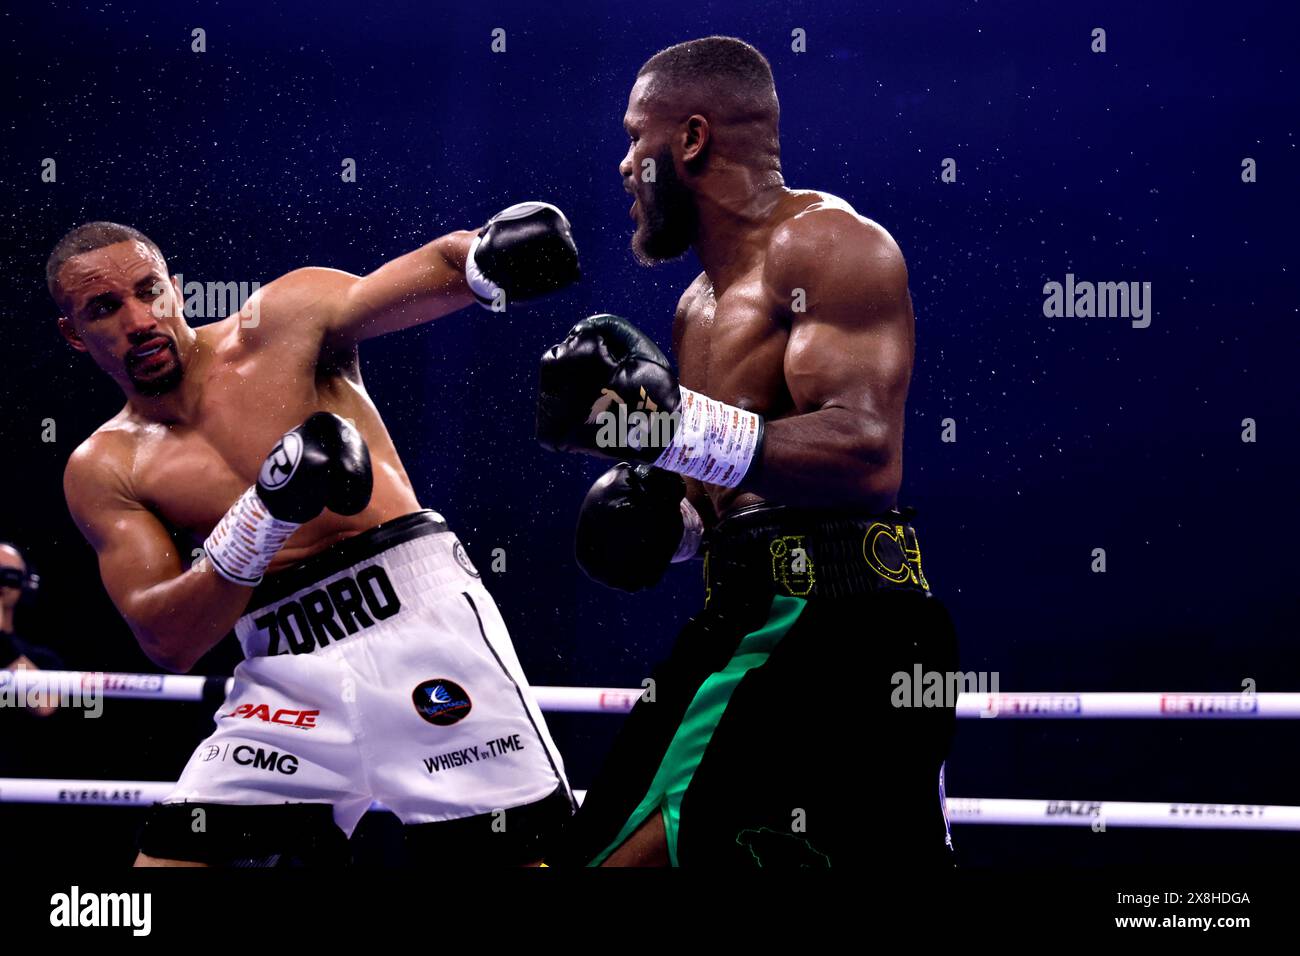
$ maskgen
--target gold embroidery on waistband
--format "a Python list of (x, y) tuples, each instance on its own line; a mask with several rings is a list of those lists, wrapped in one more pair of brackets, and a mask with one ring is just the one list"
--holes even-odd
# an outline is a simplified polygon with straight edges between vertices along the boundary
[[(875, 522), (867, 530), (863, 539), (863, 557), (869, 567), (885, 580), (899, 584), (917, 580), (916, 574), (909, 565), (903, 526), (898, 525), (893, 529), (883, 523)], [(896, 568), (892, 568), (885, 564), (877, 554), (876, 548), (882, 536), (895, 542), (903, 553), (902, 564)]]
[(772, 558), (773, 581), (784, 587), (790, 596), (805, 597), (809, 595), (815, 583), (815, 573), (812, 561), (802, 543), (804, 535), (778, 537), (772, 540), (769, 547)]

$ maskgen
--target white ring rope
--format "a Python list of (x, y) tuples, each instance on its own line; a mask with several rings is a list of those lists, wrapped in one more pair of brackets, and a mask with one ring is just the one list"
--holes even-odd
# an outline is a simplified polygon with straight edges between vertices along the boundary
[[(961, 693), (955, 707), (958, 718), (1049, 719), (1300, 719), (1300, 693), (1084, 692), (1080, 693)], [(233, 685), (233, 679), (185, 675), (23, 670), (0, 672), (0, 706), (35, 693), (79, 702), (86, 697), (186, 701), (223, 698)], [(532, 687), (542, 711), (578, 713), (625, 713), (649, 690), (642, 688), (538, 686)]]
[(1100, 830), (1111, 827), (1266, 830), (1300, 830), (1300, 806), (1230, 804), (963, 798), (950, 797), (947, 801), (947, 811), (951, 822), (968, 824), (1078, 826)]
[(1300, 719), (1300, 693), (1083, 692), (1079, 693), (962, 693), (957, 700), (958, 718), (1155, 719)]
[[(9, 803), (109, 806), (119, 807), (148, 805), (162, 801), (175, 787), (174, 783), (162, 781), (95, 780), (38, 778), (0, 778), (0, 804)], [(580, 804), (586, 795), (586, 790), (573, 790), (575, 798)], [(383, 812), (388, 809), (381, 803), (375, 801), (369, 809)]]
[[(1300, 806), (967, 798), (952, 797), (946, 803), (953, 823), (997, 825), (1035, 825), (1220, 829), (1300, 830)], [(957, 703), (958, 718), (1137, 718), (1217, 718), (1300, 719), (1300, 693), (1083, 693), (960, 694)], [(0, 706), (26, 703), (34, 693), (47, 699), (41, 703), (71, 702), (84, 707), (86, 697), (186, 701), (225, 696), (234, 679), (181, 675), (26, 670), (0, 672)], [(104, 781), (72, 779), (0, 778), (0, 803), (33, 803), (67, 805), (134, 806), (159, 802), (170, 793), (175, 784), (159, 781)], [(554, 687), (533, 687), (541, 709), (549, 712), (620, 713), (629, 711), (646, 690), (641, 688)]]
[[(949, 797), (946, 811), (954, 824), (1077, 826), (1100, 830), (1109, 827), (1203, 829), (1300, 830), (1300, 806), (1187, 803), (963, 798)], [(142, 806), (162, 801), (171, 791), (175, 784), (159, 781), (117, 781), (68, 779), (0, 778), (0, 803), (117, 806)], [(375, 803), (370, 809), (384, 811), (383, 804)], [(586, 791), (574, 791), (580, 803)]]
[[(188, 675), (115, 673), (43, 670), (0, 671), (0, 706), (15, 706), (14, 701), (25, 701), (33, 695), (58, 698), (50, 703), (66, 706), (83, 706), (86, 699), (108, 699), (113, 698), (194, 702), (210, 699), (219, 702), (233, 687), (234, 679)], [(533, 686), (541, 710), (551, 712), (599, 713), (624, 713), (630, 711), (638, 698), (646, 692), (645, 688), (557, 687)]]

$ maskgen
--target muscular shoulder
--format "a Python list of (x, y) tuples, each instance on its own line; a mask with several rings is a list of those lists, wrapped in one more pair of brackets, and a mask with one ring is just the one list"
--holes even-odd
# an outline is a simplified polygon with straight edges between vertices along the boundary
[(118, 418), (105, 423), (74, 450), (65, 467), (63, 481), (65, 495), (70, 511), (79, 524), (85, 525), (83, 517), (95, 509), (112, 504), (122, 505), (130, 502), (129, 478), (138, 445), (138, 438), (129, 424)]
[(907, 293), (907, 270), (902, 254), (896, 242), (882, 226), (857, 213), (847, 202), (826, 194), (813, 194), (813, 201), (777, 225), (769, 238), (764, 265), (764, 283), (771, 295), (785, 299), (793, 295), (794, 289), (804, 289), (807, 297), (869, 296), (873, 299), (901, 300)]
[(706, 273), (701, 272), (686, 289), (679, 299), (675, 314), (679, 319), (685, 316), (699, 299), (710, 291), (711, 286)]
[(277, 310), (309, 308), (324, 302), (336, 295), (347, 290), (358, 280), (357, 276), (340, 270), (321, 267), (305, 267), (289, 272), (257, 291), (267, 306)]
[(673, 347), (675, 352), (679, 350), (679, 341), (686, 322), (692, 310), (698, 306), (712, 292), (711, 285), (705, 272), (701, 272), (692, 283), (688, 286), (679, 299), (674, 315), (673, 330)]
[(307, 267), (290, 272), (261, 288), (249, 298), (243, 309), (229, 320), (237, 320), (237, 334), (242, 343), (253, 344), (266, 340), (304, 334), (309, 338), (329, 324), (340, 307), (344, 296), (357, 280), (357, 276), (339, 270), (316, 267)]

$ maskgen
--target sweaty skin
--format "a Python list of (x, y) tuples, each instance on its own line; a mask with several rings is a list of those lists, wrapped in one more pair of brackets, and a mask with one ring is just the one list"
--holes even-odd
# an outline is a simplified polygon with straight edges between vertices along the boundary
[[(65, 470), (64, 491), (73, 518), (96, 551), (105, 588), (147, 654), (162, 667), (186, 672), (228, 633), (249, 602), (254, 589), (227, 582), (199, 557), (199, 546), (236, 498), (255, 481), (263, 460), (280, 436), (318, 410), (352, 419), (369, 446), (375, 485), (368, 508), (349, 518), (326, 511), (294, 532), (268, 569), (271, 574), (387, 520), (418, 510), (419, 502), (384, 425), (362, 384), (356, 345), (363, 340), (437, 318), (474, 302), (464, 280), (464, 263), (474, 232), (446, 235), (361, 277), (319, 267), (297, 270), (258, 290), (239, 313), (194, 330), (184, 319), (179, 283), (168, 276), (166, 263), (143, 243), (125, 241), (69, 259), (58, 276), (66, 310), (59, 329), (75, 350), (88, 352), (125, 392), (127, 404), (74, 451)], [(162, 337), (176, 345), (128, 371), (128, 354)], [(137, 386), (173, 372), (178, 361), (184, 371), (178, 387), (157, 396)], [(194, 862), (159, 859), (140, 853), (136, 866), (203, 866)]]
[(739, 488), (727, 489), (688, 480), (689, 495), (708, 521), (764, 499), (793, 506), (880, 511), (895, 505), (901, 480), (904, 409), (913, 361), (914, 322), (905, 263), (897, 244), (882, 227), (855, 212), (847, 202), (825, 193), (785, 188), (761, 123), (693, 112), (658, 95), (654, 73), (640, 77), (632, 89), (623, 123), (631, 141), (619, 168), (641, 235), (657, 192), (641, 175), (647, 163), (671, 156), (676, 179), (687, 183), (697, 225), (689, 243), (705, 268), (680, 299), (673, 326), (673, 346), (681, 385), (767, 416), (763, 460)]
[[(845, 505), (877, 512), (895, 506), (901, 478), (904, 407), (913, 359), (913, 318), (904, 262), (893, 240), (879, 226), (857, 215), (846, 202), (822, 193), (799, 191), (784, 196), (754, 236), (753, 250), (732, 276), (715, 285), (705, 271), (683, 294), (674, 319), (673, 342), (682, 386), (764, 415), (767, 420), (764, 457), (756, 479), (732, 490), (691, 481), (694, 500), (706, 497), (718, 517), (768, 498), (783, 504), (822, 507)], [(803, 311), (795, 311), (795, 289), (804, 289)]]
[[(689, 89), (665, 96), (653, 72), (634, 83), (623, 122), (631, 143), (618, 168), (641, 236), (648, 231), (647, 207), (669, 205), (641, 175), (648, 162), (672, 161), (672, 175), (658, 178), (686, 184), (693, 224), (689, 244), (705, 269), (681, 296), (673, 324), (673, 349), (682, 386), (766, 416), (763, 456), (738, 488), (728, 489), (687, 479), (687, 495), (709, 524), (736, 510), (766, 500), (791, 506), (879, 511), (895, 506), (901, 481), (903, 422), (914, 352), (914, 320), (905, 264), (897, 244), (881, 226), (857, 214), (847, 202), (823, 192), (786, 189), (778, 166), (775, 127), (757, 113), (725, 103), (713, 109), (703, 93)], [(671, 864), (662, 814), (655, 811), (604, 861), (603, 866), (665, 867)]]
[[(462, 273), (472, 233), (452, 233), (363, 277), (317, 267), (294, 271), (258, 290), (239, 313), (196, 329), (185, 322), (179, 288), (161, 259), (142, 243), (121, 242), (70, 259), (59, 273), (66, 312), (59, 329), (74, 348), (88, 353), (125, 391), (127, 404), (74, 451), (65, 470), (65, 493), (72, 516), (96, 551), (106, 590), (152, 660), (169, 669), (185, 672), (228, 633), (249, 602), (253, 589), (228, 582), (200, 559), (199, 546), (232, 503), (255, 481), (263, 459), (283, 433), (321, 409), (353, 420), (368, 444), (374, 469), (374, 492), (367, 509), (349, 518), (326, 511), (296, 531), (270, 565), (271, 574), (375, 525), (419, 509), (417, 497), (379, 415), (362, 384), (356, 345), (362, 340), (438, 317), (473, 302)], [(164, 375), (177, 360), (184, 369), (179, 386), (159, 396), (142, 395), (127, 371), (126, 354), (161, 337), (175, 342), (175, 354), (160, 353), (134, 371), (137, 378)]]

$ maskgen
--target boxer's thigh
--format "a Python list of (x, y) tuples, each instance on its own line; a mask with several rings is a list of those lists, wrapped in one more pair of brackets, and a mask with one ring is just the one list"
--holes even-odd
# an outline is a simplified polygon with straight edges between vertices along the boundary
[(140, 849), (146, 856), (164, 859), (225, 863), (295, 852), (317, 855), (337, 852), (336, 829), (344, 841), (370, 802), (343, 679), (336, 655), (255, 658), (238, 665), (232, 690), (216, 713), (214, 732), (197, 747), (171, 794), (151, 812), (142, 831)]
[(402, 827), (408, 864), (421, 864), (434, 861), (441, 865), (451, 864), (472, 868), (531, 865), (541, 862), (571, 816), (573, 808), (571, 797), (566, 789), (559, 787), (539, 801), (445, 821), (410, 824)]
[(726, 615), (706, 610), (688, 621), (680, 632), (668, 657), (652, 670), (643, 695), (622, 724), (558, 850), (547, 859), (555, 865), (585, 865), (614, 849), (620, 834), (632, 832), (643, 823), (647, 812), (639, 812), (645, 804), (659, 806), (665, 794), (653, 792), (671, 745), (700, 688), (711, 675), (726, 666), (756, 616), (752, 613)]
[[(538, 803), (559, 790), (568, 804), (568, 791), (560, 760), (520, 671), (503, 625), (484, 590), (467, 586), (409, 608), (379, 639), (343, 646), (353, 678), (362, 733), (358, 743), (374, 795), (406, 824), (428, 824), (484, 815)], [(530, 814), (519, 814), (517, 825), (529, 826)]]
[(334, 819), (334, 806), (324, 803), (289, 803), (277, 805), (237, 805), (194, 802), (155, 805), (147, 817), (139, 839), (140, 854), (135, 866), (203, 866), (246, 867), (297, 865), (310, 866), (344, 866), (350, 858), (347, 836)]
[(944, 824), (938, 794), (938, 772), (953, 729), (950, 709), (899, 711), (890, 704), (891, 676), (902, 668), (956, 667), (947, 613), (922, 601), (872, 596), (809, 603), (763, 664), (748, 671), (734, 690), (682, 800), (678, 851), (681, 864), (822, 867), (902, 857), (904, 865), (930, 859), (944, 844)]

